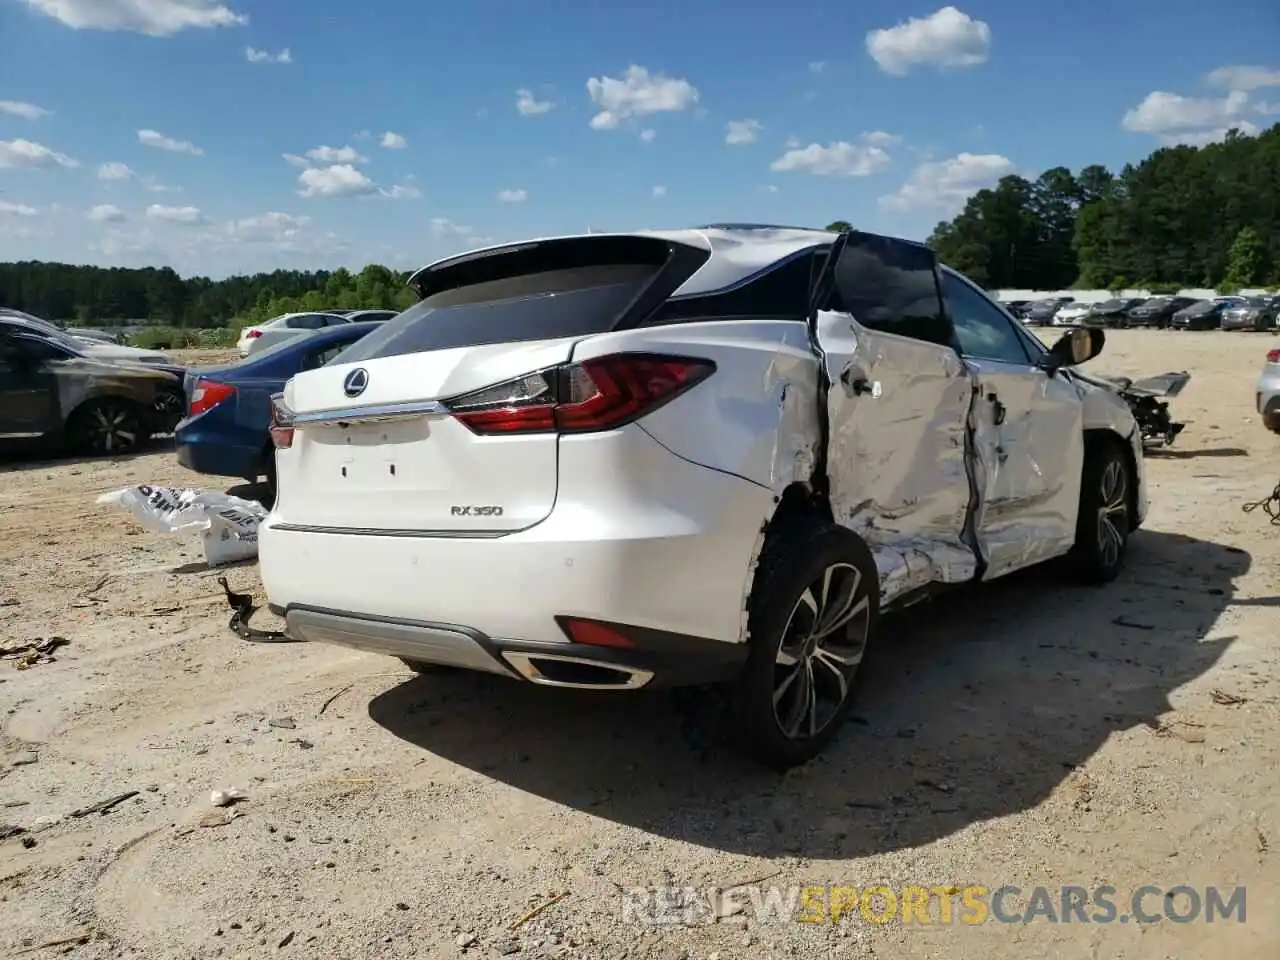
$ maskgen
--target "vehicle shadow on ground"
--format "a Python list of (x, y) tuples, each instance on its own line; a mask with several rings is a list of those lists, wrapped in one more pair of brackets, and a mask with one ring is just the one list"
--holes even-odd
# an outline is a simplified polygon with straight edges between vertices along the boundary
[(104, 455), (98, 456), (87, 456), (35, 448), (26, 451), (14, 450), (0, 453), (0, 473), (31, 471), (70, 465), (80, 465), (107, 464), (130, 461), (140, 457), (175, 451), (173, 435), (162, 435), (150, 439), (133, 452), (117, 456)]
[(1054, 570), (1031, 571), (886, 618), (878, 656), (870, 662), (857, 712), (825, 756), (782, 777), (752, 766), (708, 742), (670, 693), (592, 694), (532, 687), (495, 677), (450, 673), (418, 677), (385, 692), (369, 705), (371, 719), (407, 742), (529, 793), (655, 834), (744, 855), (847, 858), (918, 846), (948, 836), (974, 823), (1016, 813), (1038, 805), (1115, 732), (1142, 725), (1155, 729), (1172, 691), (1211, 669), (1233, 637), (1205, 638), (1252, 561), (1244, 551), (1179, 535), (1144, 530), (1133, 537), (1128, 568), (1117, 583), (1101, 588), (1064, 587)]
[(1144, 458), (1153, 459), (1181, 460), (1185, 459), (1246, 457), (1250, 455), (1249, 451), (1243, 448), (1232, 447), (1222, 448), (1188, 449), (1175, 449), (1160, 448), (1144, 451)]

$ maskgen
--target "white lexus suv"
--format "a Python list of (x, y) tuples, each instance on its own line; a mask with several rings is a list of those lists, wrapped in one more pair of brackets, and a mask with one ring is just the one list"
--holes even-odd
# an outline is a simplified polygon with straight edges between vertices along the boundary
[(867, 234), (748, 225), (544, 239), (469, 252), (425, 267), (409, 280), (421, 301), (322, 368), (299, 374), (272, 403), (279, 496), (260, 532), (261, 575), (269, 602), (294, 637), (397, 656), (418, 671), (443, 666), (489, 672), (536, 684), (606, 690), (723, 683), (741, 749), (775, 767), (801, 764), (822, 750), (851, 706), (855, 678), (881, 613), (947, 585), (985, 581), (1058, 557), (1084, 581), (1114, 579), (1147, 508), (1141, 440), (1129, 409), (1115, 393), (1068, 370), (1099, 353), (1103, 331), (1073, 329), (1050, 351), (975, 286), (916, 243)]

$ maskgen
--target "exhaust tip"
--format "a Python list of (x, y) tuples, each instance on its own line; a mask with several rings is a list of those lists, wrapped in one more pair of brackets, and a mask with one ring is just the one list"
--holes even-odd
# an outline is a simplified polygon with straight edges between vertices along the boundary
[(579, 657), (557, 654), (539, 654), (505, 651), (502, 657), (525, 679), (538, 685), (583, 689), (606, 690), (633, 690), (646, 686), (653, 678), (653, 671)]

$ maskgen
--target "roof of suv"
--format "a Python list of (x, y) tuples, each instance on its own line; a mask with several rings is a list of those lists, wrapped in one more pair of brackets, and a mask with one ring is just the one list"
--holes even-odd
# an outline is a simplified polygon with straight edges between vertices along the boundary
[(418, 275), (473, 256), (482, 251), (497, 252), (507, 248), (518, 249), (533, 243), (591, 237), (655, 237), (709, 251), (710, 257), (672, 296), (708, 293), (730, 287), (791, 256), (831, 244), (836, 235), (827, 230), (767, 225), (728, 224), (669, 230), (639, 230), (621, 233), (582, 234), (540, 238), (480, 248), (448, 257), (426, 265), (408, 279), (411, 286)]

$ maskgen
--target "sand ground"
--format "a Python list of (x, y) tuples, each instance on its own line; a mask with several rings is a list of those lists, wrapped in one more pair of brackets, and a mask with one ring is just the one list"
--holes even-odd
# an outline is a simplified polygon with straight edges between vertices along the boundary
[[(1049, 575), (1026, 576), (903, 613), (889, 630), (856, 715), (827, 757), (778, 779), (746, 766), (700, 739), (670, 695), (568, 695), (478, 676), (414, 676), (394, 660), (307, 645), (249, 645), (227, 630), (228, 610), (194, 540), (143, 532), (119, 509), (94, 505), (96, 494), (139, 482), (208, 486), (161, 449), (124, 461), (0, 463), (0, 646), (37, 637), (65, 637), (55, 660), (21, 671), (0, 660), (0, 824), (25, 830), (0, 841), (0, 955), (173, 958), (252, 957), (840, 957), (1273, 959), (1280, 955), (1280, 787), (1279, 529), (1240, 505), (1268, 493), (1280, 477), (1280, 438), (1265, 432), (1252, 408), (1253, 384), (1271, 335), (1140, 331), (1113, 333), (1097, 370), (1138, 376), (1189, 368), (1194, 378), (1173, 407), (1190, 425), (1170, 452), (1149, 457), (1152, 510), (1119, 583), (1100, 589), (1068, 588)], [(1137, 888), (1155, 887), (1144, 906), (1159, 915), (1173, 886), (1247, 888), (1246, 922), (1054, 923), (1043, 915), (1026, 924), (870, 922), (856, 910), (840, 924), (774, 921), (751, 906), (751, 890), (807, 885), (1020, 887), (1007, 909), (1020, 909), (1035, 887), (1111, 885), (1121, 915)], [(761, 880), (715, 922), (651, 923), (624, 910), (626, 889), (645, 885), (730, 886)], [(210, 803), (210, 791), (236, 787), (246, 795), (231, 818)], [(230, 570), (233, 588), (259, 592), (256, 566)], [(106, 813), (76, 814), (92, 804), (136, 791)]]

